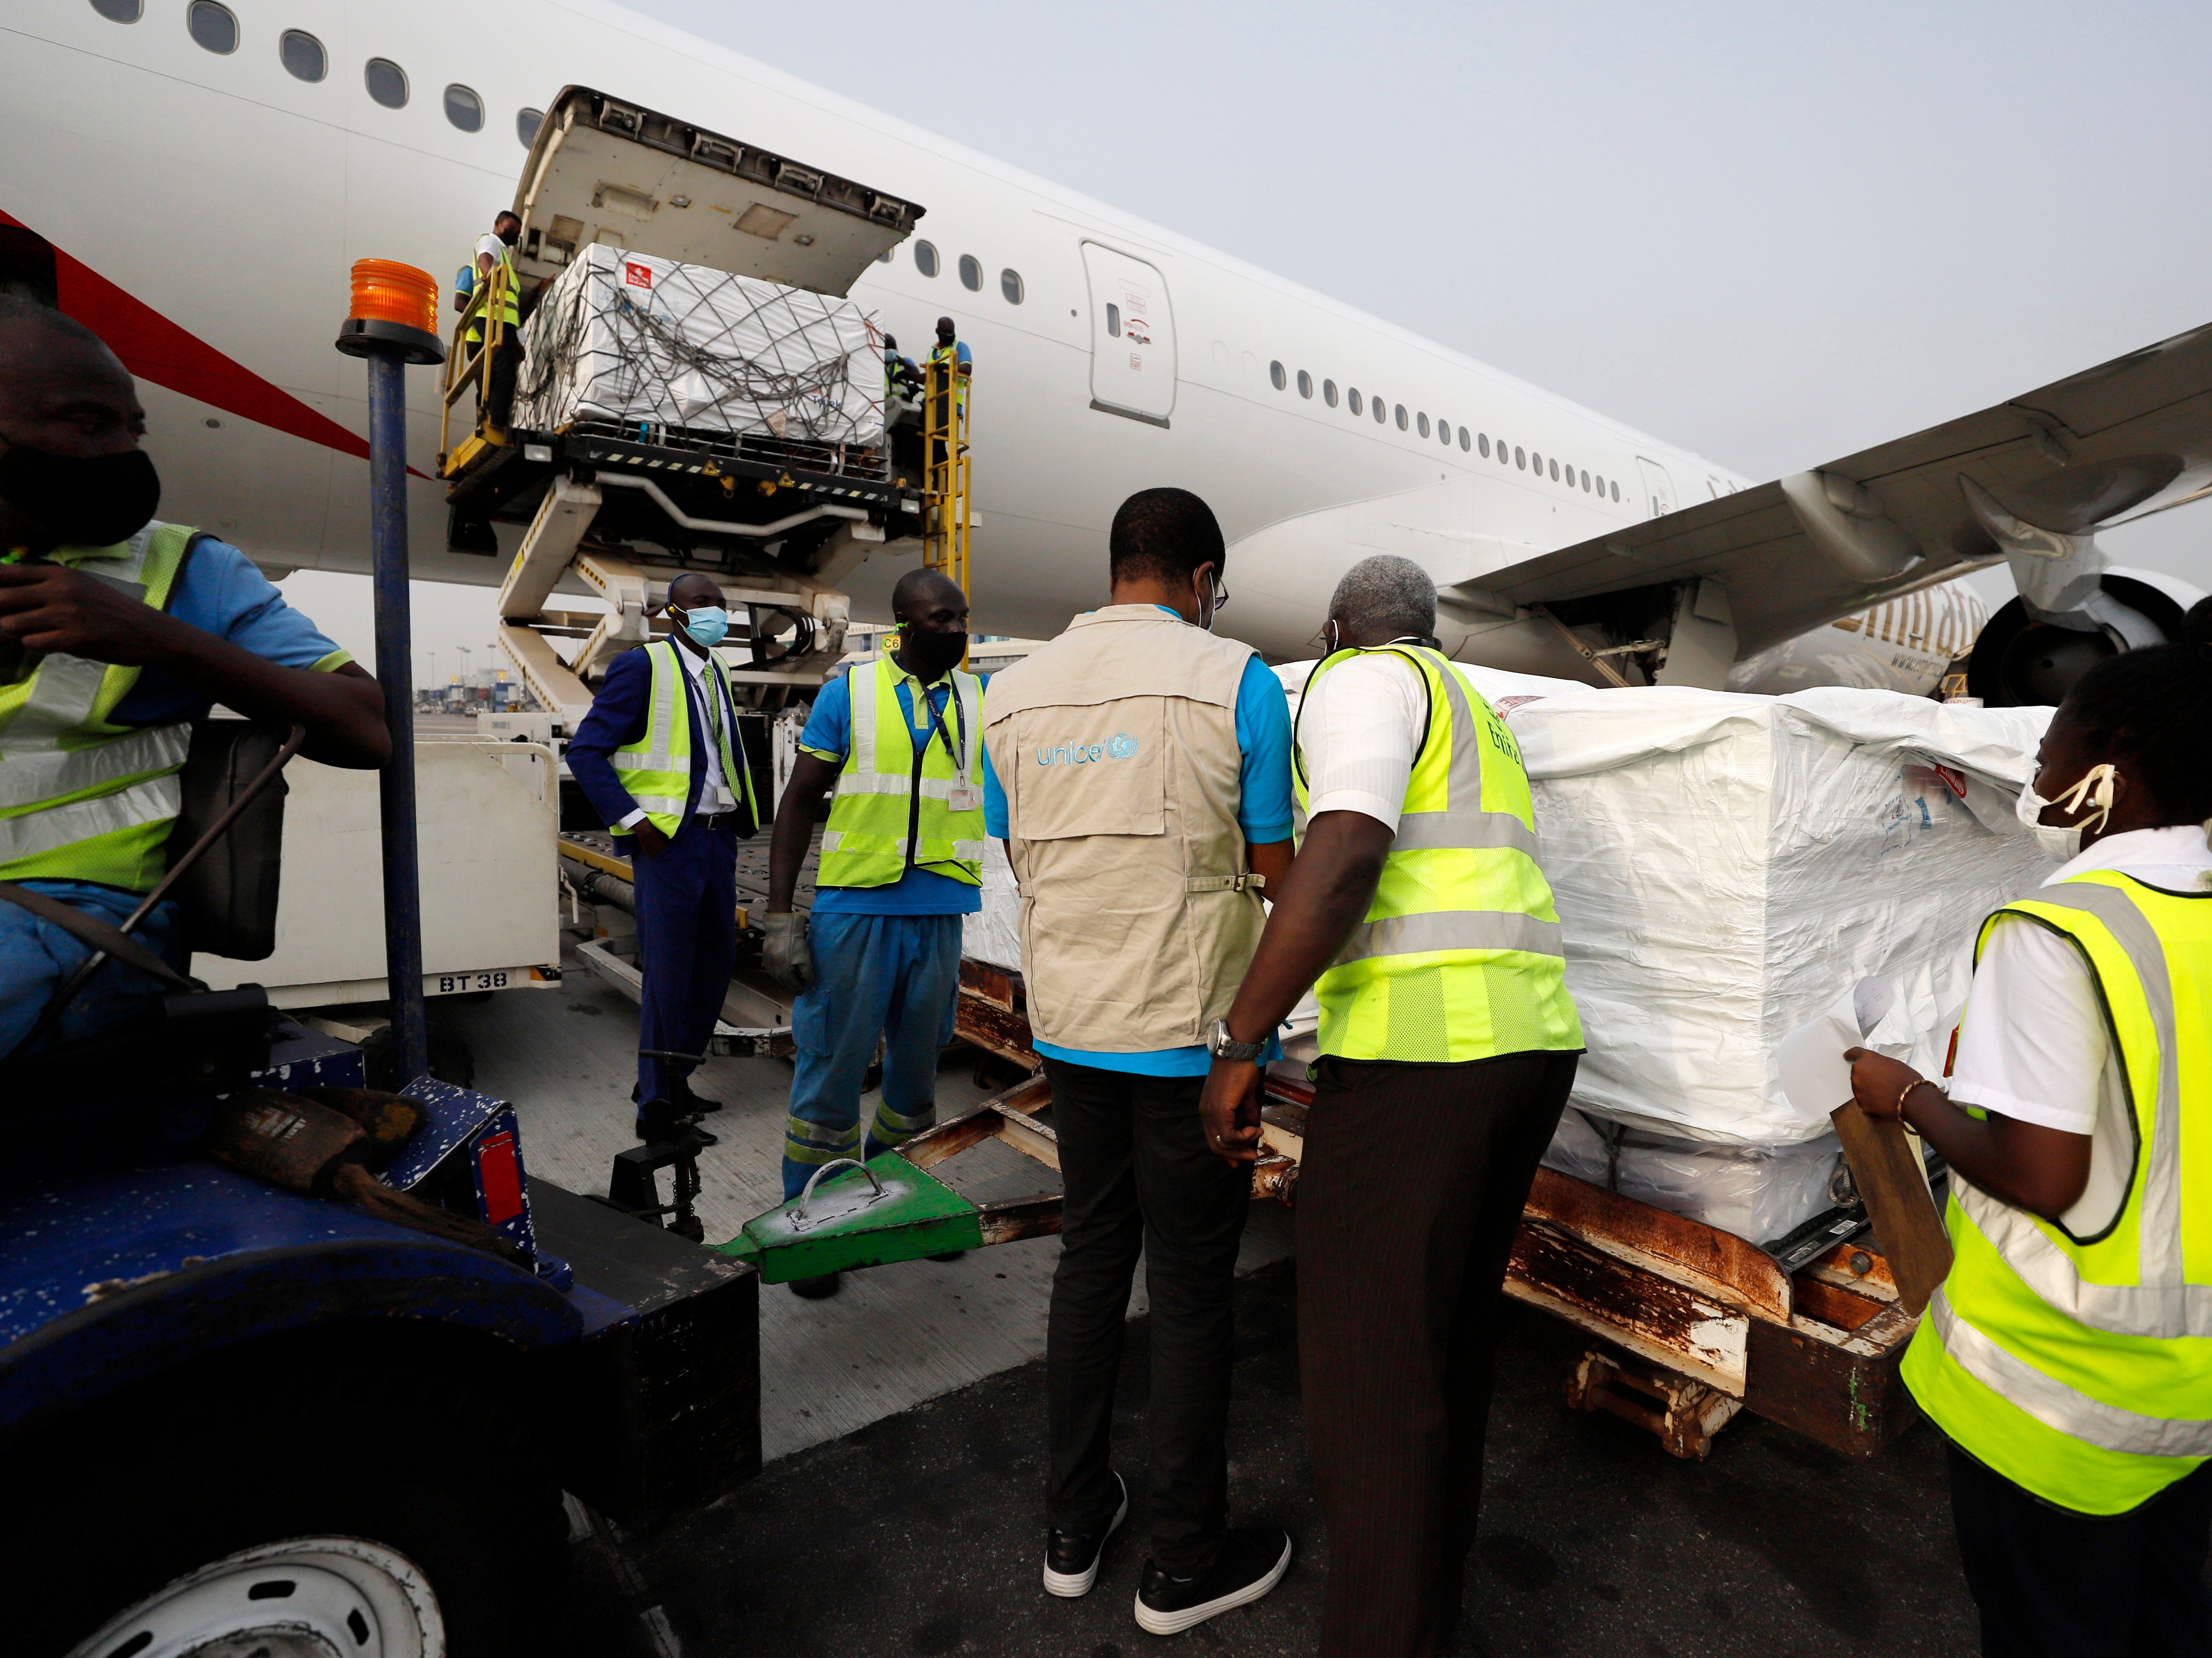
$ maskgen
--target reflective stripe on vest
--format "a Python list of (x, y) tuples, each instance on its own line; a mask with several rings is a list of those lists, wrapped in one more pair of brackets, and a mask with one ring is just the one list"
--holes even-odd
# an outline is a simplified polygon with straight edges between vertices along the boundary
[[(114, 725), (109, 717), (137, 683), (141, 668), (57, 653), (44, 657), (27, 679), (0, 688), (0, 879), (81, 879), (143, 892), (156, 884), (166, 866), (166, 841), (180, 803), (179, 771), (190, 745), (190, 721), (141, 728)], [(61, 549), (53, 557), (156, 607), (166, 609), (196, 531), (155, 521), (112, 549)]]
[(2134, 1134), (2126, 1195), (2112, 1222), (2086, 1238), (1989, 1195), (1954, 1173), (1948, 1224), (1957, 1260), (1908, 1351), (1903, 1372), (1922, 1406), (1970, 1454), (2047, 1501), (2085, 1512), (2111, 1514), (2132, 1509), (2212, 1455), (2212, 1151), (2203, 1117), (2212, 1102), (2212, 895), (2166, 894), (2112, 872), (2092, 872), (2008, 905), (1984, 924), (1982, 944), (1998, 915), (2020, 916), (2066, 937), (2081, 953), (2102, 1004)]
[[(684, 681), (689, 677), (672, 641), (659, 640), (641, 647), (647, 653), (652, 671), (647, 730), (639, 741), (614, 750), (610, 761), (616, 775), (635, 804), (662, 834), (672, 837), (681, 826), (690, 798), (691, 778), (691, 731)], [(750, 778), (742, 760), (742, 738), (735, 729), (732, 699), (726, 704), (720, 756), (726, 786), (757, 823)], [(720, 659), (710, 654), (708, 667), (726, 694), (728, 688)], [(702, 687), (711, 695), (714, 687)]]
[[(1322, 1052), (1345, 1058), (1453, 1063), (1530, 1050), (1577, 1051), (1584, 1043), (1578, 1017), (1564, 982), (1564, 947), (1549, 887), (1537, 863), (1532, 803), (1518, 749), (1501, 721), (1439, 653), (1426, 647), (1383, 647), (1422, 674), (1431, 712), (1410, 775), (1400, 823), (1368, 914), (1316, 985)], [(1353, 650), (1324, 659), (1307, 682), (1307, 695), (1323, 673), (1365, 652)], [(1294, 778), (1302, 813), (1310, 796), (1301, 756)]]
[[(481, 344), (483, 339), (483, 323), (495, 302), (499, 305), (501, 319), (505, 329), (511, 331), (520, 326), (518, 279), (513, 260), (513, 250), (502, 245), (497, 266), (489, 276), (477, 270), (475, 281), (485, 283), (496, 283), (503, 273), (506, 282), (502, 296), (497, 301), (487, 298), (485, 307), (471, 323), (466, 337), (470, 344)], [(473, 258), (469, 269), (476, 270)]]
[[(886, 656), (854, 669), (848, 677), (851, 706), (851, 740), (823, 835), (818, 884), (824, 886), (877, 887), (896, 883), (911, 868), (921, 868), (971, 885), (980, 885), (984, 839), (979, 760), (981, 744), (982, 687), (977, 676), (958, 669), (951, 672), (951, 700), (941, 718), (945, 736), (961, 747), (957, 764), (933, 729), (917, 761), (913, 727), (896, 694), (902, 680), (913, 685), (917, 713), (927, 715), (927, 691)], [(951, 790), (963, 780), (973, 792), (973, 808), (956, 813), (947, 804)]]

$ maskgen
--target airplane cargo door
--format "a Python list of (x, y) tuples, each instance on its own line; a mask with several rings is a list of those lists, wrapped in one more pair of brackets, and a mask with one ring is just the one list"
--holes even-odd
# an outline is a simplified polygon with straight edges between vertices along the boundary
[(1082, 245), (1092, 312), (1091, 408), (1167, 427), (1175, 400), (1176, 364), (1172, 321), (1164, 278), (1152, 264), (1088, 240)]
[(1658, 463), (1639, 456), (1637, 462), (1650, 502), (1650, 517), (1662, 517), (1674, 511), (1678, 503), (1671, 478), (1665, 468)]

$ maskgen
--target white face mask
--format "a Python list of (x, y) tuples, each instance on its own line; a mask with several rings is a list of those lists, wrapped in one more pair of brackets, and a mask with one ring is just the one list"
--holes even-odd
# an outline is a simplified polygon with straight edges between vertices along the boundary
[[(2047, 800), (2036, 793), (2032, 780), (2023, 789), (2016, 805), (2016, 817), (2035, 836), (2044, 851), (2058, 862), (2069, 861), (2079, 854), (2085, 832), (2102, 829), (2113, 804), (2113, 781), (2118, 774), (2111, 763), (2101, 763), (2091, 768), (2076, 784), (2053, 800)], [(2042, 811), (2056, 804), (2070, 814), (2078, 814), (2091, 805), (2097, 809), (2093, 819), (2065, 826), (2051, 826), (2039, 822)]]

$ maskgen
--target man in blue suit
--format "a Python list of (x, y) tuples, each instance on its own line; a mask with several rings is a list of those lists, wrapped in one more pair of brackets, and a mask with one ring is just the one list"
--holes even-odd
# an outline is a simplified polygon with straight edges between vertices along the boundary
[(566, 752), (572, 773), (631, 861), (643, 979), (635, 1132), (647, 1143), (696, 1147), (715, 1142), (696, 1127), (701, 1114), (720, 1107), (693, 1094), (687, 1078), (702, 1059), (731, 977), (736, 949), (734, 872), (736, 842), (755, 833), (759, 819), (726, 668), (713, 648), (727, 632), (728, 616), (719, 586), (703, 574), (686, 573), (669, 588), (670, 635), (617, 656)]

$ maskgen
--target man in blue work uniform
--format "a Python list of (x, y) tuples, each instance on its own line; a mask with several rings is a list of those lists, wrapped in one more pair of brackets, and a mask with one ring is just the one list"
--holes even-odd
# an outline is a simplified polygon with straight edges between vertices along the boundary
[[(153, 521), (161, 482), (139, 442), (146, 424), (130, 374), (97, 336), (59, 311), (0, 294), (0, 1059), (81, 1041), (153, 1013), (173, 985), (111, 958), (49, 1018), (48, 1002), (93, 952), (70, 917), (119, 926), (165, 875), (191, 726), (216, 702), (268, 726), (307, 726), (306, 755), (334, 766), (374, 768), (390, 756), (377, 683), (286, 601), (238, 549), (185, 527)], [(179, 970), (190, 954), (173, 902), (164, 901), (131, 936)]]
[[(1065, 1194), (1064, 1229), (1048, 1327), (1048, 1458), (1044, 1588), (1062, 1597), (1090, 1591), (1107, 1538), (1127, 1514), (1127, 1488), (1109, 1463), (1109, 1435), (1133, 1274), (1141, 1252), (1152, 1307), (1148, 1406), (1150, 1542), (1134, 1613), (1148, 1633), (1172, 1634), (1270, 1592), (1289, 1565), (1291, 1540), (1279, 1527), (1229, 1527), (1225, 1433), (1234, 1334), (1233, 1272), (1249, 1199), (1249, 1169), (1229, 1167), (1208, 1149), (1197, 1108), (1212, 1055), (1264, 924), (1260, 890), (1279, 881), (1292, 862), (1291, 729), (1281, 685), (1250, 647), (1211, 632), (1226, 598), (1224, 535), (1206, 503), (1184, 489), (1155, 488), (1125, 501), (1110, 529), (1109, 604), (1077, 616), (1058, 638), (993, 677), (987, 714), (986, 832), (1005, 839), (1022, 896), (1022, 958), (1034, 1044), (1048, 1072)], [(1281, 1053), (1273, 1036), (1231, 1048), (1236, 1058), (1265, 1060)]]
[[(838, 1158), (870, 1157), (933, 1125), (936, 1065), (955, 1023), (963, 916), (979, 910), (983, 817), (981, 800), (982, 680), (958, 668), (968, 647), (968, 599), (957, 584), (936, 571), (910, 570), (895, 587), (892, 607), (902, 629), (896, 651), (826, 684), (812, 712), (775, 822), (763, 966), (800, 993), (793, 1014), (795, 1068), (783, 1162), (786, 1199), (797, 1196), (819, 1168)], [(811, 920), (792, 911), (798, 875), (826, 794), (829, 811)], [(858, 1116), (861, 1087), (879, 1035), (886, 1046), (881, 1101), (865, 1132)], [(836, 1275), (794, 1281), (793, 1291), (810, 1299), (836, 1291)]]
[(729, 620), (720, 589), (703, 574), (686, 573), (670, 585), (666, 604), (672, 625), (668, 637), (619, 654), (566, 751), (572, 774), (631, 861), (642, 977), (635, 1133), (647, 1143), (696, 1148), (716, 1142), (696, 1126), (701, 1114), (720, 1107), (694, 1094), (688, 1078), (705, 1055), (735, 965), (735, 844), (757, 829), (757, 813), (726, 668), (713, 647), (726, 633)]

